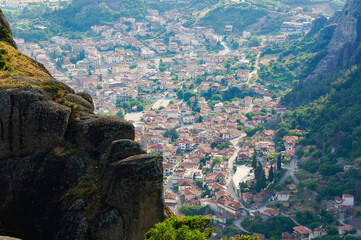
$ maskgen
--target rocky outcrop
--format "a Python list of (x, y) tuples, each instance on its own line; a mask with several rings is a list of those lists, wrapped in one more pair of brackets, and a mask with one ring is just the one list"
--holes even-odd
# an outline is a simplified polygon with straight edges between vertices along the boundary
[(345, 70), (346, 69), (361, 62), (361, 1), (357, 0), (348, 0), (341, 12), (337, 12), (334, 17), (330, 19), (328, 29), (328, 35), (332, 37), (328, 47), (328, 53), (319, 63), (315, 70), (315, 73), (332, 73)]
[(134, 141), (134, 126), (118, 117), (98, 116), (91, 112), (94, 108), (91, 98), (86, 94), (69, 94), (63, 97), (84, 109), (77, 121), (71, 118), (72, 108), (54, 101), (51, 93), (38, 88), (26, 87), (14, 89), (5, 89), (0, 91), (0, 192), (0, 219), (7, 219), (0, 223), (0, 233), (25, 239), (143, 239), (144, 234), (157, 223), (164, 219), (164, 205), (162, 197), (163, 181), (162, 158), (158, 155), (149, 155)]
[(80, 121), (75, 121), (70, 123), (67, 130), (67, 139), (78, 146), (82, 150), (88, 153), (94, 157), (100, 157), (100, 155), (104, 153), (107, 148), (114, 140), (121, 139), (127, 139), (134, 140), (135, 133), (133, 125), (117, 117), (103, 116), (99, 116), (92, 114), (83, 114), (80, 119)]
[[(151, 203), (157, 202), (162, 203), (162, 164), (161, 156), (157, 155), (150, 155), (145, 154), (130, 157), (116, 162), (111, 163), (103, 175), (103, 186), (101, 194), (102, 201), (107, 205), (115, 208), (122, 214), (121, 219), (121, 228), (118, 228), (117, 235), (124, 239), (140, 239), (144, 238), (144, 234), (153, 226), (153, 223), (158, 221), (163, 218), (164, 212), (164, 204), (155, 205)], [(124, 205), (129, 199), (133, 199), (131, 207)], [(104, 236), (98, 236), (98, 239), (105, 239)], [(125, 231), (121, 229), (131, 229), (131, 231)], [(133, 191), (137, 189), (140, 191)]]
[(306, 38), (309, 37), (311, 37), (318, 33), (323, 27), (327, 24), (328, 20), (326, 17), (322, 16), (319, 17), (312, 21), (312, 25), (311, 30), (307, 33)]
[[(63, 240), (144, 239), (144, 234), (157, 223), (164, 220), (165, 216), (162, 190), (163, 174), (161, 155), (148, 155), (134, 140), (135, 133), (133, 124), (117, 117), (95, 115), (93, 100), (88, 93), (75, 93), (71, 88), (54, 80), (47, 71), (41, 68), (36, 68), (49, 77), (39, 80), (22, 76), (12, 76), (13, 83), (8, 79), (9, 84), (0, 88), (0, 235), (17, 237), (28, 240), (46, 240), (50, 239)], [(0, 12), (0, 24), (4, 28), (5, 23)], [(16, 50), (9, 46), (17, 54)]]
[(17, 48), (15, 41), (13, 40), (11, 36), (12, 36), (12, 32), (10, 26), (5, 17), (1, 9), (0, 10), (0, 40), (5, 41), (9, 43), (14, 47)]
[(23, 89), (7, 89), (0, 92), (0, 159), (12, 157), (23, 156), (36, 153), (36, 152), (49, 150), (55, 147), (64, 137), (68, 126), (68, 120), (72, 109), (57, 103), (52, 100), (51, 95), (43, 90), (35, 88), (25, 88)]
[(0, 10), (0, 24), (6, 28), (8, 32), (12, 35), (12, 32), (9, 24), (3, 13), (1, 9)]

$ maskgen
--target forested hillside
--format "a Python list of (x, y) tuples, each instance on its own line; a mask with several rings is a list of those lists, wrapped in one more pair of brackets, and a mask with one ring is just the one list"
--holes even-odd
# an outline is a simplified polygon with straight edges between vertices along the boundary
[[(326, 81), (333, 78), (328, 78), (324, 77), (318, 78), (318, 86), (313, 85), (320, 93), (323, 92), (318, 99), (308, 104), (299, 107), (292, 113), (286, 114), (284, 118), (291, 129), (298, 128), (305, 130), (304, 138), (299, 142), (304, 145), (314, 145), (323, 150), (326, 155), (331, 158), (343, 157), (350, 160), (353, 160), (361, 156), (361, 125), (361, 99), (360, 95), (361, 87), (361, 71), (359, 67), (354, 67), (343, 74), (332, 82)], [(307, 89), (311, 89), (311, 85), (307, 84)], [(301, 95), (303, 91), (299, 93)]]

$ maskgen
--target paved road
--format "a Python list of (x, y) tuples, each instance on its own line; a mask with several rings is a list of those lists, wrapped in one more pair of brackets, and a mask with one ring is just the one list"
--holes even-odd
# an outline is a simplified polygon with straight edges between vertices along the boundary
[(231, 143), (235, 149), (235, 151), (231, 158), (228, 161), (228, 171), (231, 171), (232, 175), (232, 177), (234, 173), (232, 173), (233, 169), (234, 162), (237, 156), (237, 154), (240, 148), (238, 145), (239, 140), (246, 136), (247, 135), (243, 133), (241, 136), (232, 140), (230, 140)]
[(243, 218), (239, 218), (239, 219), (234, 220), (233, 224), (242, 231), (246, 233), (250, 233), (248, 231), (244, 229), (241, 225), (241, 223), (243, 220)]
[[(284, 183), (287, 178), (287, 177), (292, 176), (295, 178), (294, 180), (297, 185), (299, 181), (294, 175), (294, 172), (297, 167), (297, 162), (298, 160), (296, 156), (295, 157), (291, 159), (289, 166), (285, 169), (287, 169), (287, 171), (283, 176), (279, 182), (278, 181), (277, 185), (280, 185)], [(270, 199), (274, 194), (277, 191), (274, 189), (270, 191), (268, 195), (263, 202), (262, 201), (260, 207), (264, 207), (268, 203)]]
[(231, 197), (236, 200), (238, 200), (238, 198), (234, 191), (232, 183), (232, 179), (234, 174), (233, 168), (234, 162), (237, 156), (237, 154), (240, 148), (239, 148), (238, 144), (237, 144), (239, 140), (245, 136), (246, 135), (241, 135), (241, 136), (237, 138), (230, 141), (235, 149), (235, 151), (231, 158), (228, 161), (228, 170), (230, 174), (229, 173), (227, 180), (226, 178), (226, 183), (228, 191), (231, 193)]
[(253, 72), (251, 73), (251, 77), (258, 78), (258, 72), (260, 68), (259, 69), (260, 55), (259, 53), (256, 58), (256, 61), (254, 66), (255, 68)]
[(169, 103), (172, 100), (162, 98), (162, 99), (157, 100), (154, 104), (153, 103), (152, 109), (155, 110), (159, 109), (161, 106), (167, 107)]
[(287, 171), (281, 179), (277, 185), (280, 185), (284, 183), (287, 178), (287, 177), (291, 176), (291, 177), (295, 183), (296, 184), (300, 183), (299, 182), (299, 180), (294, 176), (294, 172), (297, 168), (297, 164), (298, 160), (297, 156), (294, 156), (291, 160), (289, 166), (285, 169), (287, 169)]
[(221, 51), (218, 52), (217, 55), (233, 55), (238, 51), (233, 49), (229, 46), (229, 44), (222, 39), (224, 39), (224, 35), (222, 35), (214, 34), (214, 35), (217, 39), (217, 40), (221, 42), (221, 43), (224, 47), (225, 49)]

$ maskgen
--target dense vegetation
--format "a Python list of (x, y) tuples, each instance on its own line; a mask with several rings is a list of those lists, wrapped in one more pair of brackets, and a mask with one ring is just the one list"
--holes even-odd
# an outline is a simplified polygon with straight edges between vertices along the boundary
[(261, 222), (257, 220), (253, 222), (247, 219), (246, 220), (242, 222), (242, 226), (248, 230), (250, 230), (253, 232), (260, 233), (264, 234), (267, 238), (269, 238), (273, 237), (277, 239), (280, 239), (283, 232), (291, 232), (293, 231), (293, 227), (296, 226), (295, 224), (290, 218), (282, 216), (277, 216), (266, 222)]
[(300, 143), (306, 145), (315, 144), (326, 154), (334, 159), (341, 157), (351, 160), (355, 159), (361, 156), (361, 129), (360, 125), (361, 119), (361, 101), (359, 94), (361, 87), (361, 70), (355, 66), (353, 69), (346, 72), (328, 87), (329, 89), (328, 94), (309, 104), (297, 108), (293, 113), (289, 113), (284, 116), (289, 127), (293, 129), (298, 128), (306, 130), (305, 134)]
[(298, 38), (282, 45), (271, 46), (262, 53), (262, 57), (272, 54), (278, 56), (277, 59), (272, 59), (268, 65), (261, 65), (261, 67), (259, 75), (261, 79), (267, 81), (288, 86), (295, 86), (304, 79), (311, 74), (320, 60), (327, 54), (326, 46), (327, 46), (331, 38), (322, 39), (318, 39), (316, 35), (311, 37)]
[[(180, 240), (178, 239), (187, 240), (204, 240), (212, 238), (213, 228), (209, 226), (213, 220), (210, 218), (198, 216), (188, 217), (180, 218), (174, 217), (167, 219), (163, 222), (156, 224), (155, 227), (148, 231), (145, 235), (145, 239), (154, 240)], [(234, 240), (257, 240), (250, 236), (237, 236), (231, 238)], [(226, 236), (223, 240), (227, 240)]]
[(197, 239), (201, 240), (210, 238), (213, 232), (213, 228), (209, 228), (208, 225), (212, 222), (211, 218), (203, 218), (198, 216), (196, 217), (187, 217), (181, 218), (173, 217), (168, 219), (161, 223), (156, 224), (155, 228), (153, 228), (145, 234), (145, 239), (150, 239), (159, 240), (163, 239), (172, 240), (184, 239), (185, 240)]
[(304, 226), (306, 226), (312, 229), (322, 226), (327, 226), (330, 224), (335, 224), (335, 220), (333, 216), (330, 212), (328, 212), (325, 210), (321, 210), (319, 214), (315, 214), (310, 211), (306, 210), (308, 211), (301, 212), (297, 212), (296, 214), (296, 218), (297, 222)]
[[(219, 0), (214, 0), (205, 2), (198, 0), (192, 0), (192, 4), (175, 4), (177, 5), (162, 3), (150, 3), (138, 0), (108, 1), (98, 1), (97, 4), (84, 0), (79, 0), (67, 5), (61, 2), (60, 6), (53, 9), (52, 3), (39, 3), (35, 6), (30, 6), (21, 11), (5, 11), (5, 15), (13, 27), (14, 35), (28, 40), (34, 42), (45, 40), (57, 35), (72, 38), (82, 38), (85, 32), (89, 30), (92, 25), (110, 25), (119, 22), (119, 17), (130, 17), (139, 20), (144, 20), (148, 9), (156, 9), (162, 12), (172, 9), (182, 7), (186, 11), (191, 12), (197, 10), (201, 10), (213, 4), (219, 2)], [(34, 28), (34, 25), (41, 25), (46, 27), (46, 29), (40, 29)]]
[(213, 27), (218, 33), (223, 33), (225, 25), (233, 25), (235, 31), (243, 31), (245, 27), (256, 22), (259, 18), (266, 15), (267, 11), (263, 9), (257, 8), (256, 6), (245, 3), (236, 4), (230, 5), (226, 7), (222, 6), (223, 7), (216, 8), (207, 13), (205, 17), (200, 20), (199, 24), (204, 25), (209, 25)]

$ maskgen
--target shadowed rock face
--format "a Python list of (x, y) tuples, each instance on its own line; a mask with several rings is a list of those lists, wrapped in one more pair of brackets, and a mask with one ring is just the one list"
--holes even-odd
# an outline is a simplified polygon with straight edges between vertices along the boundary
[(11, 35), (12, 35), (12, 32), (10, 26), (3, 13), (1, 9), (0, 10), (0, 24), (6, 28)]
[(7, 158), (16, 156), (23, 156), (35, 153), (42, 150), (47, 150), (56, 146), (63, 138), (67, 128), (69, 117), (71, 112), (70, 108), (63, 106), (52, 101), (50, 95), (43, 90), (32, 88), (26, 89), (12, 89), (0, 91), (0, 158)]
[(1, 31), (0, 36), (0, 40), (5, 41), (9, 43), (14, 47), (17, 48), (15, 41), (11, 38), (12, 34), (12, 32), (10, 26), (3, 13), (1, 9), (0, 10), (0, 26), (3, 26), (6, 30), (6, 32), (11, 36), (6, 36), (7, 34), (5, 32)]
[[(141, 155), (133, 156), (110, 164), (103, 175), (103, 186), (101, 194), (101, 198), (104, 203), (117, 209), (122, 215), (122, 229), (131, 229), (131, 231), (126, 231), (118, 230), (118, 234), (124, 239), (144, 239), (144, 235), (153, 225), (153, 223), (158, 221), (163, 218), (164, 212), (164, 204), (153, 205), (154, 202), (162, 203), (162, 187), (163, 183), (162, 178), (162, 159), (160, 155), (154, 154), (153, 155), (145, 154)], [(129, 206), (123, 204), (131, 199), (133, 205)], [(140, 191), (133, 191), (137, 189)]]
[(328, 33), (332, 38), (328, 46), (328, 53), (319, 63), (315, 71), (317, 73), (333, 73), (338, 71), (342, 71), (352, 66), (361, 62), (361, 1), (357, 0), (348, 0), (342, 11), (336, 13), (333, 18), (330, 19)]
[[(161, 155), (150, 155), (140, 148), (139, 143), (134, 142), (134, 126), (125, 120), (116, 117), (95, 115), (93, 101), (88, 93), (76, 93), (67, 86), (63, 86), (52, 78), (44, 86), (41, 81), (35, 86), (1, 89), (0, 96), (0, 235), (17, 237), (28, 240), (94, 240), (115, 239), (130, 240), (144, 239), (144, 234), (157, 223), (164, 220), (163, 179), (162, 159)], [(61, 99), (56, 98), (53, 91), (56, 86), (60, 86), (68, 93)], [(34, 80), (18, 77), (24, 82), (31, 84)], [(0, 11), (0, 24), (5, 24)], [(75, 118), (75, 109), (81, 109)], [(50, 90), (45, 86), (54, 86)]]
[[(67, 99), (86, 109), (81, 115), (79, 120), (70, 120), (71, 108), (53, 101), (50, 94), (38, 88), (28, 87), (24, 88), (0, 90), (0, 193), (0, 219), (8, 219), (0, 223), (0, 234), (30, 239), (143, 239), (145, 233), (158, 222), (164, 220), (164, 205), (162, 195), (162, 183), (163, 179), (162, 158), (158, 155), (148, 155), (134, 140), (134, 126), (120, 118), (98, 116), (93, 113), (94, 106), (89, 96), (82, 94), (69, 94)], [(97, 164), (99, 175), (95, 175), (99, 187), (91, 193), (99, 196), (99, 203), (95, 209), (89, 209), (89, 199), (73, 190), (77, 188), (80, 180), (88, 177), (88, 168), (94, 160), (103, 162)], [(59, 144), (65, 141), (70, 147)], [(72, 198), (67, 197), (71, 192)]]

